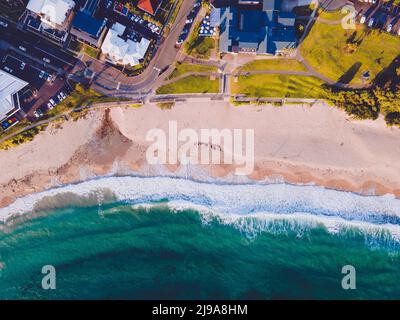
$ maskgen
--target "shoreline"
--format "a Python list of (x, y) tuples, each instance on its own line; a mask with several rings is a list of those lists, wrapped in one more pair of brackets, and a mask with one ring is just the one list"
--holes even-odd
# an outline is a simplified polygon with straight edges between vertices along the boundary
[[(8, 150), (0, 150), (0, 186), (3, 190), (0, 200), (0, 207), (4, 207), (14, 202), (17, 198), (63, 185), (80, 182), (96, 177), (111, 175), (121, 176), (135, 174), (146, 176), (173, 175), (197, 180), (218, 179), (225, 181), (283, 182), (296, 185), (315, 185), (339, 191), (346, 191), (366, 195), (378, 195), (391, 194), (400, 199), (400, 128), (387, 128), (382, 119), (375, 121), (351, 121), (347, 119), (345, 113), (334, 108), (321, 104), (306, 108), (300, 105), (279, 107), (265, 106), (234, 107), (225, 102), (178, 103), (170, 110), (162, 110), (155, 105), (147, 105), (137, 109), (129, 108), (117, 108), (91, 111), (85, 118), (62, 123), (60, 129), (55, 125), (40, 133), (34, 140)], [(233, 177), (234, 165), (216, 165), (191, 167), (165, 166), (152, 166), (145, 163), (145, 152), (150, 143), (145, 140), (146, 131), (155, 127), (165, 129), (169, 120), (176, 120), (181, 128), (255, 128), (255, 169), (248, 178)]]

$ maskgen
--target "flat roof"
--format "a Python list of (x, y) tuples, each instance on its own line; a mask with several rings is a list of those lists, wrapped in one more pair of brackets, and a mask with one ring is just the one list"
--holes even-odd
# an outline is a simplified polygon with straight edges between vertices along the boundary
[(29, 84), (28, 83), (0, 69), (0, 119), (3, 119), (6, 115), (8, 113), (14, 109), (20, 107), (15, 105), (13, 96)]
[(97, 19), (91, 16), (84, 12), (80, 11), (78, 11), (75, 16), (73, 21), (72, 24), (73, 27), (89, 34), (95, 37), (99, 37), (102, 29), (105, 25), (104, 20)]

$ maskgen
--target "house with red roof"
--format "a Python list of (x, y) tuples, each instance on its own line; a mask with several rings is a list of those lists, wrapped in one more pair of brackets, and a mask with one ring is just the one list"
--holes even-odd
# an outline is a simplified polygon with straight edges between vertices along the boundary
[(154, 15), (155, 15), (161, 4), (161, 0), (139, 0), (137, 5), (138, 7), (139, 8), (149, 14)]

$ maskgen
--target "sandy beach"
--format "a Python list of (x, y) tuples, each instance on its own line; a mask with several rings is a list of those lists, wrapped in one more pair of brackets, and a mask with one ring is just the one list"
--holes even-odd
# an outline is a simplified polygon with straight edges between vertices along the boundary
[(18, 197), (64, 184), (73, 183), (108, 174), (123, 175), (138, 173), (150, 176), (168, 172), (181, 176), (203, 179), (210, 176), (233, 180), (234, 165), (203, 165), (200, 169), (175, 166), (162, 167), (147, 164), (145, 155), (150, 142), (146, 140), (146, 133), (153, 128), (168, 130), (168, 122), (175, 119), (179, 129), (188, 128), (199, 130), (203, 128), (254, 129), (255, 139), (255, 169), (249, 178), (274, 182), (283, 180), (292, 183), (315, 184), (335, 189), (380, 195), (390, 193), (400, 197), (400, 129), (387, 127), (382, 119), (375, 121), (351, 121), (344, 112), (320, 103), (311, 107), (291, 104), (283, 107), (261, 106), (249, 106), (233, 107), (227, 101), (208, 102), (191, 101), (177, 103), (171, 110), (163, 110), (151, 103), (140, 108), (116, 108), (92, 110), (86, 117), (75, 121), (67, 121), (58, 126), (52, 125), (33, 140), (11, 149), (0, 151), (0, 182), (1, 188), (0, 205), (5, 206), (11, 203)]

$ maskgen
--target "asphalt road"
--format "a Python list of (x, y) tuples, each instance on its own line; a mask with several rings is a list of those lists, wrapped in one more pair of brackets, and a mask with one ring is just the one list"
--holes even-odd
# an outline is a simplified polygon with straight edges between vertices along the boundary
[(187, 15), (189, 14), (193, 7), (195, 0), (185, 0), (182, 4), (168, 36), (159, 46), (155, 55), (143, 73), (134, 77), (125, 77), (122, 73), (118, 73), (115, 77), (110, 76), (110, 72), (106, 72), (106, 69), (102, 72), (96, 74), (96, 78), (93, 84), (96, 90), (108, 95), (117, 96), (134, 96), (150, 90), (152, 85), (157, 79), (161, 71), (172, 65), (176, 59), (179, 49), (175, 48), (175, 44), (185, 24)]

